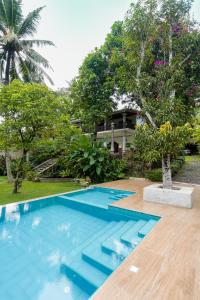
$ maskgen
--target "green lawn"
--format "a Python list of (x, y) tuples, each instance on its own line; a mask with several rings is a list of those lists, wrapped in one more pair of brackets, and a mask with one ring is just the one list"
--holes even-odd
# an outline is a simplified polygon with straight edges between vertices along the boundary
[(34, 198), (46, 196), (60, 193), (67, 192), (78, 189), (80, 189), (80, 185), (76, 183), (70, 182), (60, 182), (56, 183), (50, 182), (46, 183), (40, 182), (36, 183), (27, 181), (24, 181), (21, 189), (19, 194), (15, 195), (12, 194), (12, 186), (7, 182), (7, 178), (5, 177), (0, 177), (0, 205), (14, 202), (26, 200)]
[(186, 154), (185, 159), (186, 162), (195, 161), (200, 161), (200, 155), (187, 155)]

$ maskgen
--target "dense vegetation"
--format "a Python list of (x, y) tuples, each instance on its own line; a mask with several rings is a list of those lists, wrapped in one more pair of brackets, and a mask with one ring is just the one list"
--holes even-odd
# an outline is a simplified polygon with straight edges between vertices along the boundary
[[(88, 111), (91, 117), (86, 120), (94, 127), (99, 118), (104, 119), (120, 100), (138, 109), (146, 124), (144, 127), (136, 129), (135, 140), (135, 148), (137, 157), (141, 154), (140, 159), (150, 162), (162, 159), (163, 185), (167, 188), (172, 188), (171, 169), (170, 162), (171, 158), (178, 153), (191, 136), (191, 129), (187, 123), (191, 123), (199, 97), (200, 75), (200, 56), (199, 52), (200, 42), (200, 35), (199, 24), (190, 18), (190, 11), (193, 1), (179, 0), (167, 0), (162, 2), (154, 0), (146, 0), (132, 3), (124, 21), (115, 23), (103, 46), (88, 55), (80, 68), (79, 75), (71, 85), (71, 94), (78, 109), (79, 116), (84, 123)], [(198, 125), (196, 129), (198, 137)], [(105, 97), (107, 101), (105, 106)], [(98, 119), (96, 116), (98, 110)]]

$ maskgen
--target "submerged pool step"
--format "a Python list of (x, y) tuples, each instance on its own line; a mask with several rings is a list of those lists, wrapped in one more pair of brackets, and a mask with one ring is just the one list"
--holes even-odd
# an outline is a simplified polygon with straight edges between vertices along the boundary
[[(97, 240), (102, 239), (102, 235), (103, 236), (112, 230), (114, 229), (117, 224), (117, 221), (113, 221), (109, 223), (108, 224), (103, 226), (101, 230), (100, 230), (95, 234), (86, 240), (73, 250), (71, 254), (72, 259), (73, 261), (73, 257), (77, 255), (79, 253), (84, 249), (94, 244)], [(66, 262), (69, 263), (69, 261)], [(64, 263), (66, 263), (65, 261)]]
[(109, 240), (103, 243), (102, 246), (102, 251), (106, 253), (110, 254), (114, 253), (120, 260), (122, 260), (127, 257), (134, 248), (135, 247), (128, 246), (116, 239), (115, 241)]
[(120, 265), (121, 261), (116, 255), (109, 255), (103, 252), (101, 248), (100, 247), (94, 250), (89, 248), (90, 249), (85, 249), (82, 253), (82, 258), (93, 266), (97, 268), (101, 271), (109, 275)]
[(96, 289), (98, 289), (104, 282), (107, 278), (107, 274), (106, 274), (93, 266), (80, 258), (80, 260), (77, 260), (68, 264), (63, 264), (61, 268), (62, 272), (66, 274), (66, 276), (70, 278), (74, 283), (81, 286), (82, 287), (84, 286), (85, 291), (90, 294), (90, 293), (94, 293)]
[(141, 241), (141, 237), (138, 236), (138, 232), (145, 226), (147, 222), (143, 220), (139, 220), (129, 229), (123, 234), (121, 236), (121, 241), (125, 243), (129, 246), (135, 247)]
[(102, 242), (103, 242), (108, 238), (117, 233), (123, 228), (126, 226), (127, 222), (125, 221), (120, 221), (111, 228), (105, 232), (105, 233), (95, 240), (95, 243), (85, 248), (82, 252), (83, 259), (90, 263), (101, 270), (107, 274), (109, 274), (120, 264), (121, 260), (120, 258), (115, 255), (110, 255), (102, 251), (102, 246), (101, 248)]
[(139, 237), (143, 238), (144, 237), (148, 234), (155, 225), (157, 222), (156, 220), (149, 220), (139, 231), (138, 233)]
[(80, 207), (88, 207), (100, 209), (103, 211), (107, 211), (107, 206), (97, 203), (93, 203), (85, 201), (79, 200), (75, 198), (69, 196), (65, 196), (61, 195), (63, 196), (58, 196), (58, 198), (63, 199), (65, 200), (65, 204), (71, 205), (74, 206), (80, 205)]
[(129, 247), (120, 241), (120, 236), (128, 230), (133, 227), (136, 222), (134, 221), (129, 221), (116, 232), (102, 243), (102, 250), (106, 253), (110, 254), (114, 253), (122, 259), (126, 257), (132, 250), (132, 247)]

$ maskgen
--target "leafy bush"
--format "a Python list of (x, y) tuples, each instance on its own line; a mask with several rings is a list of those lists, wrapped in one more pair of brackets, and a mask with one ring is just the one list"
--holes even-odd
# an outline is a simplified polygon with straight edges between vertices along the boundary
[[(145, 177), (152, 181), (162, 181), (162, 168), (155, 168), (157, 169), (152, 169), (152, 170), (147, 172)], [(184, 157), (180, 157), (178, 158), (173, 160), (171, 164), (171, 166), (172, 176), (176, 175), (178, 172), (182, 167), (184, 163)]]
[(103, 182), (107, 180), (113, 180), (124, 177), (124, 171), (126, 167), (126, 163), (118, 159), (112, 159), (108, 150), (102, 146), (102, 144), (91, 140), (85, 136), (80, 136), (77, 138), (75, 137), (72, 142), (69, 150), (69, 154), (65, 157), (65, 161), (63, 163), (66, 167), (64, 174), (62, 171), (62, 176), (67, 176), (79, 178), (84, 178), (89, 177), (92, 182)]
[(146, 174), (146, 178), (154, 182), (155, 181), (162, 181), (162, 168), (156, 168), (158, 169), (154, 169), (152, 170), (147, 172)]
[(38, 176), (37, 172), (36, 172), (32, 170), (31, 170), (27, 172), (26, 175), (26, 179), (29, 181), (39, 182), (40, 180)]

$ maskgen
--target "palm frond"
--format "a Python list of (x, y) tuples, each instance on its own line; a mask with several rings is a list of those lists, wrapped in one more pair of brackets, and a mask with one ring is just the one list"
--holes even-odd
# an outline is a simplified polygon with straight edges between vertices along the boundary
[(29, 35), (33, 35), (36, 31), (38, 23), (40, 19), (40, 13), (44, 6), (39, 8), (38, 8), (28, 14), (28, 15), (22, 23), (18, 30), (18, 34), (21, 38), (22, 37)]
[(34, 46), (40, 47), (45, 46), (55, 46), (55, 45), (52, 41), (46, 40), (40, 40), (37, 39), (33, 40), (20, 40), (20, 44), (23, 46), (27, 46), (32, 48)]
[(24, 53), (33, 59), (36, 63), (41, 64), (44, 68), (53, 70), (49, 63), (47, 59), (45, 58), (39, 53), (35, 50), (30, 48), (31, 49), (27, 48), (29, 49), (24, 48), (23, 51)]
[(42, 66), (41, 67), (40, 63), (36, 62), (31, 56), (26, 53), (24, 53), (24, 60), (26, 60), (30, 65), (31, 66), (35, 68), (35, 71), (36, 69), (38, 73), (40, 71), (47, 79), (52, 85), (54, 84), (51, 78), (46, 72)]
[(29, 82), (31, 79), (30, 71), (28, 66), (26, 62), (21, 56), (20, 53), (17, 53), (16, 60), (17, 58), (18, 62), (19, 71), (23, 78), (25, 82)]
[(5, 26), (9, 28), (16, 29), (16, 28), (20, 23), (22, 19), (22, 15), (21, 0), (0, 0), (0, 18), (2, 23), (4, 23), (4, 29), (5, 27)]

